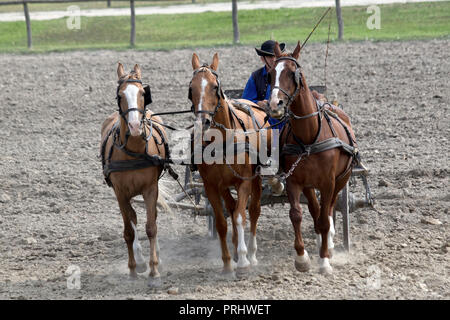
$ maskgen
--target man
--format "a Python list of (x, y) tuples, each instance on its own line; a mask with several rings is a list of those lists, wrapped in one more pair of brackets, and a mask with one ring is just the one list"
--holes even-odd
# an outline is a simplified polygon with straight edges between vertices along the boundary
[[(276, 41), (270, 40), (263, 42), (260, 49), (256, 48), (255, 49), (261, 61), (264, 65), (263, 67), (253, 72), (250, 77), (243, 92), (242, 99), (246, 99), (252, 101), (261, 107), (265, 108), (270, 96), (271, 92), (270, 84), (268, 80), (268, 70), (271, 68), (275, 61), (274, 49)], [(272, 125), (277, 123), (281, 120), (269, 118), (268, 122)], [(282, 53), (285, 49), (285, 43), (279, 43)], [(280, 129), (284, 126), (284, 122), (274, 127), (275, 128)]]

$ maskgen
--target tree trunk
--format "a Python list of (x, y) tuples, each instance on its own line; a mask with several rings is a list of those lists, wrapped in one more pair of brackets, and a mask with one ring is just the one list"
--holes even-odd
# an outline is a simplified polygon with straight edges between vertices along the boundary
[(340, 0), (336, 0), (336, 12), (338, 24), (338, 39), (341, 40), (343, 39), (343, 25), (342, 14), (341, 9)]
[(238, 22), (238, 15), (237, 0), (232, 0), (232, 12), (233, 30), (234, 36), (233, 43), (236, 44), (240, 42), (240, 38)]

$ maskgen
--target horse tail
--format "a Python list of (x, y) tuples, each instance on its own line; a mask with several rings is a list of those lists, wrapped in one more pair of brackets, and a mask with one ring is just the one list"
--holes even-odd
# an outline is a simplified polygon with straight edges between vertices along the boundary
[(167, 212), (170, 214), (174, 214), (171, 208), (168, 203), (168, 199), (170, 199), (169, 190), (171, 189), (168, 187), (166, 187), (165, 182), (167, 182), (162, 179), (160, 180), (161, 184), (159, 185), (159, 189), (157, 203), (159, 210)]

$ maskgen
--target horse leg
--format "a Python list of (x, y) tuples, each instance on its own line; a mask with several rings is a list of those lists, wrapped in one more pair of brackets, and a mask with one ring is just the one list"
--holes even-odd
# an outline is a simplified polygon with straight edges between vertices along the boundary
[(257, 176), (252, 182), (252, 187), (251, 200), (249, 208), (250, 222), (250, 231), (251, 233), (249, 237), (248, 246), (249, 259), (252, 266), (257, 266), (258, 262), (256, 258), (257, 245), (256, 236), (257, 222), (260, 215), (261, 209), (261, 197), (262, 191), (261, 178)]
[(130, 203), (130, 199), (117, 195), (118, 200), (124, 223), (124, 238), (126, 242), (128, 251), (128, 266), (130, 270), (130, 276), (134, 278), (137, 277), (137, 272), (145, 272), (146, 268), (143, 256), (142, 255), (142, 249), (138, 239), (137, 232), (136, 228), (137, 220), (136, 214)]
[(143, 196), (145, 202), (147, 214), (146, 230), (147, 236), (149, 240), (150, 246), (150, 258), (149, 262), (150, 270), (148, 284), (151, 287), (157, 287), (161, 284), (160, 275), (158, 268), (159, 263), (158, 259), (157, 240), (157, 226), (156, 222), (157, 216), (157, 209), (156, 209), (158, 194), (158, 188), (157, 181), (148, 188), (148, 189), (144, 191)]
[(236, 242), (238, 241), (237, 236), (237, 229), (232, 217), (236, 208), (236, 201), (232, 196), (230, 191), (227, 187), (226, 189), (222, 190), (221, 195), (224, 200), (226, 208), (231, 217), (233, 230), (232, 237), (232, 241), (234, 245), (234, 250), (233, 259), (236, 263), (238, 261), (237, 248), (238, 243)]
[(318, 226), (318, 219), (320, 214), (320, 210), (319, 203), (316, 196), (315, 189), (313, 188), (303, 188), (303, 193), (307, 199), (308, 203), (308, 208), (314, 223), (314, 228), (315, 232), (318, 236), (319, 233)]
[(223, 271), (224, 274), (232, 273), (233, 269), (231, 263), (231, 259), (229, 251), (227, 245), (226, 241), (227, 229), (227, 222), (225, 217), (223, 213), (223, 209), (221, 199), (217, 188), (211, 188), (210, 185), (205, 183), (205, 191), (209, 201), (214, 211), (215, 216), (216, 220), (216, 229), (219, 235), (221, 247), (223, 264), (224, 264)]
[(333, 217), (333, 213), (338, 196), (339, 190), (335, 189), (332, 200), (329, 210), (329, 214), (328, 217), (330, 226), (329, 231), (327, 235), (328, 247), (330, 257), (331, 259), (334, 253), (334, 247), (335, 247), (333, 239), (335, 235), (335, 230)]
[(293, 183), (291, 179), (288, 179), (286, 184), (287, 190), (288, 199), (291, 207), (289, 213), (290, 219), (294, 229), (295, 236), (294, 245), (297, 255), (295, 259), (295, 267), (298, 271), (303, 272), (307, 272), (310, 268), (310, 260), (307, 252), (304, 248), (304, 243), (302, 237), (301, 232), (302, 210), (299, 202), (302, 189), (298, 184)]
[(329, 262), (330, 255), (328, 249), (328, 240), (330, 228), (330, 220), (332, 220), (332, 216), (330, 216), (330, 212), (331, 204), (333, 200), (334, 192), (334, 180), (331, 184), (324, 188), (321, 188), (321, 203), (320, 214), (318, 222), (318, 228), (320, 232), (321, 236), (321, 244), (319, 254), (320, 255), (319, 262), (319, 272), (325, 274), (332, 274), (332, 268)]
[(247, 247), (245, 243), (244, 236), (244, 230), (246, 222), (246, 210), (248, 199), (250, 195), (251, 189), (251, 181), (242, 181), (238, 187), (238, 198), (237, 205), (235, 211), (233, 215), (233, 221), (236, 226), (238, 237), (238, 245), (237, 247), (238, 259), (236, 272), (242, 273), (246, 273), (250, 263), (247, 258)]

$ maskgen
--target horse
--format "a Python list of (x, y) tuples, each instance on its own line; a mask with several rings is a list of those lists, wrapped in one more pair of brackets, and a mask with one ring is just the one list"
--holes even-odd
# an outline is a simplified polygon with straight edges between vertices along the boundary
[[(319, 272), (325, 274), (331, 274), (333, 270), (329, 261), (334, 244), (333, 237), (335, 233), (332, 215), (339, 191), (345, 186), (351, 175), (353, 167), (359, 159), (355, 136), (348, 117), (341, 109), (335, 108), (327, 102), (316, 100), (320, 95), (312, 93), (307, 84), (302, 68), (297, 61), (300, 55), (301, 46), (299, 41), (291, 54), (281, 52), (278, 42), (274, 50), (276, 60), (269, 73), (272, 93), (268, 105), (268, 112), (272, 117), (279, 118), (285, 117), (289, 120), (280, 135), (281, 161), (286, 181), (287, 194), (290, 205), (289, 216), (295, 232), (294, 247), (296, 251), (295, 266), (298, 271), (304, 272), (310, 270), (310, 259), (304, 245), (301, 232), (302, 211), (299, 201), (301, 192), (306, 196), (310, 213), (313, 219), (319, 252)], [(315, 189), (320, 190), (320, 207), (315, 194)]]
[(168, 150), (166, 133), (161, 125), (162, 121), (159, 117), (152, 117), (152, 112), (146, 109), (146, 105), (151, 102), (150, 88), (142, 84), (140, 67), (136, 64), (129, 74), (125, 74), (123, 65), (119, 61), (117, 70), (118, 80), (117, 94), (118, 110), (112, 114), (103, 122), (101, 130), (101, 151), (103, 170), (106, 182), (113, 188), (122, 216), (124, 224), (124, 237), (128, 251), (128, 265), (131, 278), (137, 278), (137, 273), (144, 273), (148, 268), (143, 256), (136, 229), (137, 219), (136, 213), (129, 200), (138, 195), (142, 195), (144, 200), (147, 214), (146, 231), (150, 244), (149, 277), (148, 282), (149, 286), (159, 286), (161, 282), (158, 266), (160, 262), (159, 257), (159, 247), (157, 237), (157, 201), (159, 192), (158, 181), (169, 155)]
[[(214, 211), (216, 222), (216, 229), (219, 236), (222, 255), (223, 267), (222, 273), (226, 275), (234, 272), (226, 241), (227, 229), (227, 223), (224, 213), (221, 199), (223, 199), (227, 211), (231, 216), (233, 230), (232, 239), (234, 246), (234, 259), (237, 263), (235, 272), (237, 276), (245, 275), (249, 270), (251, 266), (256, 266), (258, 262), (256, 258), (257, 245), (256, 236), (257, 223), (260, 213), (262, 188), (260, 175), (256, 171), (257, 163), (251, 163), (247, 148), (245, 154), (245, 162), (237, 164), (235, 160), (239, 153), (236, 153), (233, 157), (232, 163), (223, 156), (224, 163), (217, 162), (211, 163), (206, 163), (203, 157), (197, 167), (203, 182), (206, 195)], [(216, 128), (224, 140), (228, 132), (254, 132), (248, 135), (258, 136), (249, 143), (259, 152), (260, 137), (258, 133), (264, 131), (269, 125), (265, 120), (265, 110), (250, 101), (243, 99), (232, 102), (223, 93), (217, 72), (219, 62), (218, 53), (214, 54), (212, 64), (200, 64), (198, 55), (194, 52), (192, 58), (193, 75), (189, 88), (189, 98), (192, 103), (192, 110), (195, 115), (197, 124), (201, 122), (201, 132), (206, 134)], [(249, 207), (250, 229), (251, 234), (248, 243), (248, 252), (244, 237), (244, 229), (246, 225), (246, 209), (249, 196), (251, 196)], [(230, 187), (234, 187), (237, 192), (237, 200), (234, 199), (230, 192)], [(236, 139), (226, 141), (232, 148), (236, 147)], [(267, 144), (270, 148), (271, 131), (267, 131)], [(242, 108), (235, 107), (238, 105), (247, 106), (247, 112)], [(247, 260), (247, 251), (250, 256)]]

